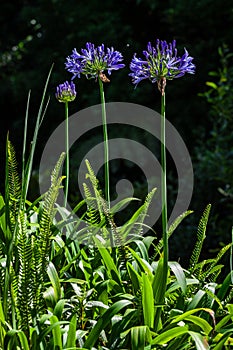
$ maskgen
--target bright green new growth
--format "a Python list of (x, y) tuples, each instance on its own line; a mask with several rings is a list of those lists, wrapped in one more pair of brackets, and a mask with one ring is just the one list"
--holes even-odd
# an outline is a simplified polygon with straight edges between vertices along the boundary
[(90, 243), (92, 239), (91, 237), (98, 234), (106, 241), (106, 245), (111, 246), (111, 237), (113, 237), (115, 244), (122, 246), (127, 243), (141, 237), (144, 225), (148, 229), (144, 223), (146, 219), (150, 204), (155, 193), (156, 189), (151, 190), (146, 197), (144, 202), (131, 217), (121, 227), (117, 227), (114, 221), (114, 212), (120, 209), (127, 201), (134, 200), (139, 200), (135, 198), (125, 198), (114, 207), (109, 209), (107, 202), (104, 198), (102, 192), (99, 187), (99, 183), (88, 160), (86, 160), (87, 171), (86, 178), (90, 184), (84, 183), (83, 185), (87, 209), (86, 213), (87, 229), (89, 235)]
[[(10, 305), (12, 309), (12, 316), (15, 311), (15, 316), (20, 328), (25, 331), (29, 331), (29, 326), (33, 324), (33, 319), (39, 314), (45, 313), (45, 305), (43, 295), (45, 288), (45, 282), (47, 278), (47, 269), (51, 247), (52, 225), (54, 214), (54, 206), (60, 189), (62, 178), (59, 174), (64, 158), (64, 154), (62, 154), (51, 176), (51, 186), (45, 195), (37, 212), (30, 206), (23, 208), (19, 207), (21, 195), (21, 186), (18, 173), (14, 148), (9, 140), (7, 140), (7, 162), (9, 189), (9, 202), (4, 205), (8, 207), (9, 215), (9, 226), (11, 231), (15, 233), (15, 239), (13, 245), (13, 253), (11, 261), (9, 263), (10, 277), (8, 294), (12, 294), (12, 304)], [(5, 242), (1, 240), (1, 254), (3, 259), (6, 259), (8, 240), (6, 235)], [(1, 295), (5, 287), (4, 281), (6, 278), (5, 270), (1, 268)], [(32, 223), (31, 219), (32, 212), (37, 215), (37, 221)], [(36, 229), (32, 228), (34, 224)]]
[(208, 221), (211, 205), (209, 204), (205, 209), (202, 216), (198, 226), (197, 233), (197, 241), (193, 252), (190, 259), (190, 268), (192, 272), (195, 269), (196, 265), (198, 262), (199, 258), (202, 248), (204, 240), (206, 236), (206, 229)]

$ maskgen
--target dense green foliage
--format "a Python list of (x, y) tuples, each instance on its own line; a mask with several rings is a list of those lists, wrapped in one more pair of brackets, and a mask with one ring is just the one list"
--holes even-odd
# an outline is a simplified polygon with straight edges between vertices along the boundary
[[(47, 192), (34, 203), (25, 200), (25, 189), (18, 173), (14, 149), (11, 143), (7, 140), (6, 187), (6, 198), (0, 197), (0, 255), (1, 259), (0, 272), (0, 349), (34, 350), (131, 349), (198, 349), (227, 349), (232, 346), (233, 292), (230, 273), (224, 278), (221, 273), (224, 266), (220, 260), (229, 250), (231, 243), (224, 247), (217, 255), (215, 259), (199, 260), (206, 234), (211, 205), (207, 206), (199, 222), (196, 238), (188, 269), (183, 269), (177, 261), (169, 261), (169, 274), (166, 282), (165, 299), (161, 293), (161, 280), (163, 276), (163, 241), (156, 242), (156, 235), (143, 237), (140, 233), (154, 191), (148, 194), (146, 201), (124, 226), (118, 227), (114, 221), (114, 208), (110, 212), (101, 194), (98, 181), (87, 161), (87, 181), (84, 185), (86, 212), (82, 219), (70, 220), (65, 208), (59, 207), (56, 202), (63, 176), (59, 176), (64, 154), (62, 154), (51, 175), (51, 185)], [(169, 238), (184, 218), (192, 213), (189, 211), (180, 216), (168, 229)], [(108, 248), (108, 227), (110, 227), (118, 244), (116, 247)], [(86, 244), (80, 246), (78, 241), (86, 235)], [(78, 229), (81, 220), (86, 225), (85, 229)], [(150, 257), (151, 246), (154, 254)], [(26, 171), (25, 180), (30, 174)], [(82, 206), (83, 202), (78, 205), (76, 210)]]

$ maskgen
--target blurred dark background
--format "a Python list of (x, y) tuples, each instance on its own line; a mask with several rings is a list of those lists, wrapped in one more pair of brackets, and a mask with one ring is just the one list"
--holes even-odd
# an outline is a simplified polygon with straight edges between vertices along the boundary
[[(35, 171), (30, 190), (31, 200), (37, 197), (36, 172), (44, 145), (52, 132), (64, 119), (64, 110), (54, 97), (56, 86), (72, 77), (64, 68), (65, 60), (75, 46), (78, 51), (89, 41), (99, 45), (103, 43), (107, 46), (112, 46), (123, 54), (126, 68), (112, 74), (111, 83), (106, 86), (106, 100), (110, 102), (119, 101), (137, 103), (160, 112), (160, 99), (155, 86), (148, 82), (141, 82), (135, 90), (128, 76), (129, 70), (129, 63), (136, 51), (140, 57), (148, 41), (154, 42), (158, 38), (169, 42), (176, 38), (178, 50), (182, 55), (184, 46), (193, 57), (197, 68), (194, 76), (189, 75), (168, 84), (166, 95), (167, 103), (166, 112), (167, 117), (180, 133), (192, 157), (195, 179), (193, 198), (189, 208), (195, 212), (185, 220), (171, 239), (170, 258), (187, 260), (194, 241), (197, 224), (206, 205), (211, 202), (212, 208), (204, 251), (207, 257), (231, 240), (233, 184), (233, 77), (232, 62), (233, 42), (232, 30), (233, 24), (233, 2), (217, 0), (178, 0), (164, 1), (150, 0), (100, 1), (50, 0), (26, 1), (25, 0), (1, 3), (0, 22), (0, 94), (1, 120), (0, 157), (1, 192), (4, 192), (4, 179), (5, 145), (7, 132), (16, 149), (19, 165), (22, 150), (24, 122), (28, 93), (31, 89), (31, 97), (29, 115), (29, 141), (32, 136), (45, 82), (50, 68), (54, 65), (48, 89), (50, 101), (46, 115), (40, 130), (34, 166)], [(76, 80), (78, 96), (75, 102), (70, 105), (70, 115), (82, 109), (100, 103), (98, 89), (94, 80), (88, 81), (83, 77), (80, 81)], [(171, 207), (175, 199), (175, 187), (174, 172), (171, 168), (168, 175), (169, 195), (169, 204)], [(145, 196), (143, 178), (139, 173), (136, 185), (136, 196)], [(114, 182), (121, 171), (115, 165), (111, 175)], [(76, 202), (79, 195), (74, 191), (70, 195), (70, 201)], [(130, 166), (128, 172), (129, 177), (134, 172)]]

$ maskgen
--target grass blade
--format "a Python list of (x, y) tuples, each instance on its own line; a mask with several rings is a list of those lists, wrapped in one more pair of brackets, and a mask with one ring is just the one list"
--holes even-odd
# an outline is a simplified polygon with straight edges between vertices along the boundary
[(147, 275), (144, 273), (142, 277), (142, 303), (144, 320), (145, 326), (146, 324), (149, 328), (153, 328), (154, 324), (154, 299), (152, 286)]
[(188, 332), (188, 328), (184, 326), (178, 326), (180, 327), (175, 327), (168, 330), (157, 336), (157, 337), (152, 340), (151, 344), (155, 345), (155, 344), (159, 345), (163, 345), (168, 343), (171, 340), (180, 336), (181, 335), (185, 334)]
[(132, 327), (131, 330), (131, 350), (144, 350), (145, 348), (146, 342), (147, 340), (150, 344), (151, 339), (151, 335), (149, 330), (147, 326), (139, 326), (137, 327)]
[(58, 318), (54, 315), (53, 314), (50, 318), (50, 324), (54, 326), (52, 330), (53, 339), (54, 349), (58, 350), (62, 350), (62, 337), (60, 323), (59, 325)]
[(55, 303), (60, 299), (61, 295), (61, 288), (60, 284), (59, 277), (55, 268), (54, 264), (50, 261), (48, 265), (47, 272), (50, 280), (53, 287), (54, 293)]
[(104, 313), (92, 329), (87, 339), (84, 344), (84, 347), (89, 348), (89, 349), (93, 347), (98, 339), (101, 332), (111, 321), (113, 316), (117, 315), (121, 310), (128, 306), (132, 304), (129, 300), (120, 300), (122, 301), (118, 301), (115, 303), (106, 311)]
[(174, 261), (175, 262), (168, 262), (169, 266), (173, 272), (176, 277), (177, 280), (184, 295), (186, 294), (187, 290), (187, 284), (185, 275), (183, 270), (180, 264), (179, 263)]
[[(16, 344), (14, 340), (15, 337), (19, 337), (18, 338), (22, 347), (20, 348), (24, 350), (30, 350), (30, 349), (27, 338), (24, 332), (19, 330), (13, 329), (9, 331), (8, 331), (4, 340), (4, 349), (15, 350), (15, 346)], [(21, 349), (19, 348), (17, 347), (16, 349)], [(12, 345), (13, 347), (10, 346)]]
[(104, 263), (107, 269), (107, 272), (110, 278), (117, 282), (120, 285), (118, 286), (122, 286), (122, 283), (120, 275), (118, 270), (114, 262), (114, 261), (109, 252), (108, 249), (102, 246), (98, 239), (95, 239), (95, 241), (98, 247), (100, 253), (102, 257)]
[(77, 316), (78, 315), (74, 314), (71, 319), (68, 332), (66, 347), (68, 348), (71, 347), (71, 348), (74, 347), (75, 349), (76, 339), (76, 334), (77, 320)]
[(197, 350), (205, 350), (209, 349), (209, 346), (206, 339), (199, 333), (191, 331), (187, 332), (190, 334), (195, 343), (196, 347)]

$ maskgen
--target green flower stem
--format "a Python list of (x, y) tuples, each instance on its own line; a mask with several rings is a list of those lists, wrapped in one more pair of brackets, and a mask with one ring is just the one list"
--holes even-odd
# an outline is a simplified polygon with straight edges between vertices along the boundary
[(66, 153), (66, 157), (65, 176), (66, 176), (65, 183), (65, 194), (64, 205), (66, 208), (68, 198), (69, 182), (69, 130), (68, 115), (69, 117), (68, 108), (68, 103), (66, 100), (65, 105), (65, 141)]
[(109, 155), (108, 140), (107, 123), (106, 116), (105, 99), (104, 92), (103, 83), (99, 77), (100, 96), (101, 98), (102, 118), (103, 129), (104, 143), (104, 170), (105, 178), (105, 198), (107, 202), (108, 206), (109, 210), (110, 208), (110, 198), (109, 179)]
[(157, 291), (155, 296), (156, 302), (160, 306), (156, 308), (155, 318), (154, 325), (154, 330), (157, 331), (161, 325), (161, 314), (162, 310), (161, 306), (165, 303), (165, 296), (167, 284), (168, 268), (168, 247), (167, 212), (167, 195), (166, 172), (166, 144), (165, 139), (166, 135), (165, 120), (165, 91), (161, 95), (161, 156), (161, 167), (162, 165), (161, 174), (161, 190), (162, 212), (163, 250), (163, 256), (160, 262), (159, 266), (161, 266), (161, 272), (159, 280), (161, 282), (156, 287)]
[(165, 91), (161, 96), (161, 163), (162, 167), (161, 186), (162, 211), (162, 224), (163, 238), (164, 260), (164, 271), (167, 277), (168, 263), (168, 243), (167, 222), (167, 192), (166, 171), (166, 138), (165, 117)]
[[(100, 95), (101, 99), (102, 117), (103, 130), (104, 142), (104, 171), (105, 191), (105, 198), (107, 202), (108, 209), (110, 210), (110, 196), (109, 175), (109, 152), (108, 141), (107, 122), (106, 115), (105, 100), (103, 84), (103, 83), (99, 76), (98, 81), (99, 79)], [(114, 245), (114, 239), (112, 233), (110, 229), (110, 243), (113, 248)]]

